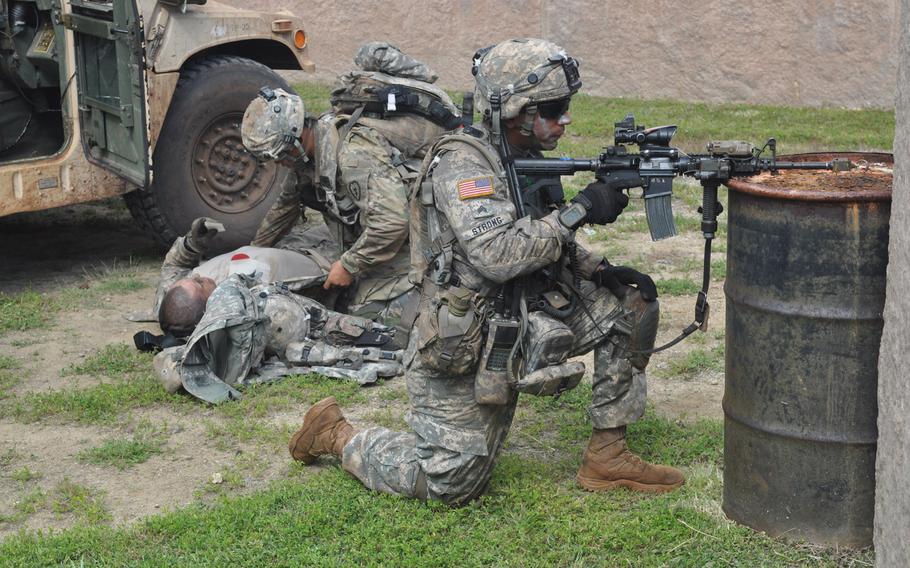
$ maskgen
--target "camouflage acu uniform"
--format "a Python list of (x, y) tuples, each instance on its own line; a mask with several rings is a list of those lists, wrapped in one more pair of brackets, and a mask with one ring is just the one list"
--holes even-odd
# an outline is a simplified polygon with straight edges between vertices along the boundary
[[(207, 301), (205, 313), (185, 346), (166, 349), (155, 357), (155, 367), (160, 379), (172, 393), (182, 386), (187, 392), (204, 401), (214, 403), (240, 398), (237, 388), (259, 382), (272, 381), (289, 374), (300, 374), (312, 371), (365, 384), (376, 381), (379, 376), (395, 376), (401, 371), (400, 354), (384, 350), (385, 357), (374, 362), (362, 360), (363, 348), (339, 349), (353, 345), (366, 332), (385, 329), (369, 320), (329, 310), (314, 300), (292, 293), (283, 285), (259, 285), (255, 279), (242, 274), (231, 274), (219, 284)], [(332, 369), (333, 362), (307, 357), (307, 353), (329, 351), (333, 348), (340, 355), (339, 368)], [(344, 365), (355, 359), (357, 366)]]
[[(377, 317), (389, 325), (397, 325), (408, 302), (416, 296), (413, 285), (409, 282), (410, 254), (407, 243), (408, 231), (408, 183), (392, 163), (391, 145), (377, 129), (359, 124), (351, 128), (337, 152), (337, 178), (331, 181), (337, 199), (353, 204), (357, 210), (349, 217), (337, 215), (330, 211), (322, 211), (332, 251), (325, 251), (330, 258), (340, 260), (342, 265), (356, 280), (349, 301), (348, 311), (366, 317)], [(262, 224), (253, 243), (259, 245), (284, 239), (277, 246), (288, 246), (286, 237), (299, 218), (308, 194), (315, 197), (316, 189), (311, 181), (316, 172), (304, 170), (299, 172), (296, 186), (287, 184)], [(296, 241), (291, 241), (295, 250), (316, 244), (312, 236), (317, 229), (301, 232)], [(317, 137), (317, 147), (334, 153), (332, 146), (324, 143)], [(334, 121), (337, 117), (331, 114), (324, 117), (323, 121)], [(336, 164), (334, 156), (330, 164)]]
[[(528, 217), (517, 218), (499, 160), (492, 166), (487, 156), (497, 154), (484, 131), (478, 132), (486, 153), (461, 140), (443, 141), (435, 148), (432, 175), (432, 193), (442, 224), (450, 227), (453, 235), (451, 268), (454, 275), (448, 286), (436, 287), (424, 281), (425, 296), (411, 346), (417, 349), (405, 372), (412, 407), (407, 419), (413, 432), (400, 433), (377, 427), (356, 434), (344, 449), (342, 466), (371, 489), (413, 497), (438, 499), (453, 505), (462, 504), (480, 495), (487, 485), (495, 459), (510, 428), (518, 393), (514, 391), (504, 405), (481, 405), (475, 401), (475, 375), (484, 340), (483, 323), (487, 307), (501, 285), (523, 276), (534, 275), (533, 281), (545, 281), (539, 271), (547, 266), (563, 281), (573, 281), (563, 250), (575, 236), (557, 220), (557, 212), (542, 202), (531, 203)], [(575, 335), (570, 354), (579, 355), (594, 350), (593, 400), (589, 413), (596, 429), (623, 426), (641, 417), (645, 404), (645, 373), (631, 364), (626, 351), (630, 327), (622, 301), (588, 279), (601, 259), (582, 251), (578, 255), (582, 279), (579, 291), (588, 310), (579, 308), (564, 321)], [(440, 336), (442, 314), (449, 295), (469, 291), (475, 316), (458, 341), (449, 364), (439, 355), (446, 341)], [(411, 233), (413, 246), (427, 248), (426, 235)]]
[[(406, 337), (416, 311), (417, 291), (408, 278), (410, 267), (408, 212), (409, 183), (420, 159), (444, 129), (425, 117), (405, 113), (381, 119), (368, 110), (346, 107), (321, 116), (316, 125), (316, 154), (314, 166), (304, 165), (298, 168), (296, 188), (288, 183), (257, 233), (254, 244), (273, 244), (292, 227), (305, 205), (321, 211), (336, 245), (334, 257), (355, 279), (355, 285), (350, 294), (348, 312), (377, 319), (389, 325), (398, 325), (404, 315), (405, 321), (398, 334)], [(452, 110), (456, 110), (444, 92), (430, 85), (437, 77), (429, 68), (386, 43), (374, 42), (363, 45), (354, 58), (360, 70), (341, 76), (332, 97), (337, 107), (345, 92), (356, 90), (357, 81), (362, 78), (373, 81), (392, 81), (431, 93)]]

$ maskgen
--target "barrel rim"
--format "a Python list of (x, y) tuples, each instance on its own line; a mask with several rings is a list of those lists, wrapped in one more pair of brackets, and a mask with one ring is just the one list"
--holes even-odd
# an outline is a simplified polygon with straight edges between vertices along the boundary
[[(849, 191), (811, 191), (769, 187), (764, 185), (734, 178), (725, 184), (733, 191), (760, 197), (795, 201), (818, 202), (890, 202), (892, 198), (892, 190), (882, 190), (857, 192)], [(893, 154), (881, 152), (817, 152), (813, 153), (790, 154), (778, 156), (779, 161), (827, 161), (837, 158), (847, 158), (853, 160), (881, 161), (893, 164)]]

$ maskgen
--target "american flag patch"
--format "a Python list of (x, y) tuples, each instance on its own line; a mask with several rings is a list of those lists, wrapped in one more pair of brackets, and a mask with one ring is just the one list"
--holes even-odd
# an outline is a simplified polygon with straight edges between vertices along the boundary
[(457, 184), (459, 199), (464, 200), (491, 195), (494, 193), (492, 176), (476, 178), (460, 181)]

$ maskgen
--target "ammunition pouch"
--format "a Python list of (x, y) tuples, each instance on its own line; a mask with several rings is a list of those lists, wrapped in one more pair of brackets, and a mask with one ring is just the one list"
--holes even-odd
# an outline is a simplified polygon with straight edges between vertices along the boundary
[(473, 370), (479, 357), (482, 340), (481, 328), (483, 321), (483, 303), (472, 290), (452, 286), (447, 289), (439, 291), (434, 299), (430, 301), (428, 310), (421, 312), (417, 320), (418, 339), (416, 356), (420, 359), (421, 366), (432, 371), (453, 376), (463, 375)]

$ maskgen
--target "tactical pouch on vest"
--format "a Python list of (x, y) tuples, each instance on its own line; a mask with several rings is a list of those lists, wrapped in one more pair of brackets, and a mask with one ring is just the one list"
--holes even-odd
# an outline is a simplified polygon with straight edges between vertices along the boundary
[(494, 315), (487, 320), (489, 330), (475, 379), (474, 389), (475, 399), (478, 404), (493, 405), (504, 405), (510, 400), (510, 392), (514, 383), (513, 366), (509, 364), (516, 345), (519, 339), (520, 323), (517, 318), (506, 318)]
[(440, 355), (440, 366), (444, 368), (450, 365), (455, 355), (455, 349), (475, 321), (475, 312), (471, 304), (471, 299), (473, 292), (467, 289), (452, 287), (441, 294), (442, 304), (439, 308), (437, 317), (438, 329), (438, 335), (442, 343), (442, 349)]

